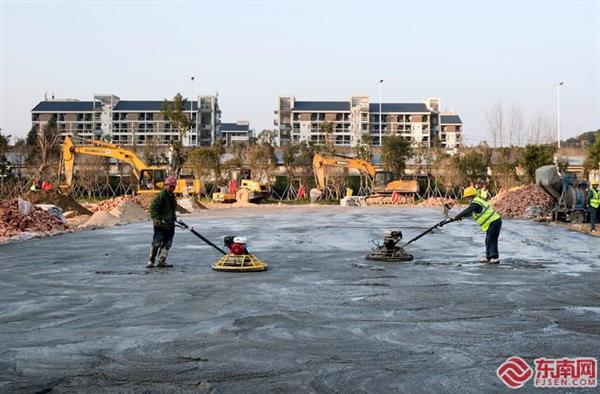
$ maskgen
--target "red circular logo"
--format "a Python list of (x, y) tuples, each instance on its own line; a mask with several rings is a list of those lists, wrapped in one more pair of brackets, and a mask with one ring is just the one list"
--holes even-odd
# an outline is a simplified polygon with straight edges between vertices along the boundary
[(514, 356), (507, 359), (497, 370), (497, 376), (509, 387), (513, 389), (521, 388), (533, 375), (533, 371), (529, 365), (521, 358), (516, 356)]

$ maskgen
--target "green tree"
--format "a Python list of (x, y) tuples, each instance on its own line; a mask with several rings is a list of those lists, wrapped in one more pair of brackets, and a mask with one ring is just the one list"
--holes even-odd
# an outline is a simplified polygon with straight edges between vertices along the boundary
[(36, 165), (39, 157), (38, 146), (38, 132), (35, 125), (31, 127), (31, 128), (26, 137), (25, 142), (26, 150), (25, 148), (26, 154), (26, 164), (31, 165)]
[(459, 183), (465, 185), (472, 181), (479, 179), (487, 179), (487, 171), (490, 164), (491, 158), (487, 152), (481, 152), (476, 150), (472, 150), (462, 155), (457, 155), (453, 157), (452, 162), (459, 176)]
[(181, 168), (186, 159), (185, 152), (182, 142), (191, 126), (191, 120), (185, 108), (187, 101), (178, 93), (173, 99), (173, 101), (169, 101), (165, 100), (162, 105), (161, 111), (173, 130), (177, 130), (178, 134), (178, 138), (170, 141), (172, 152), (172, 156), (171, 169), (177, 178), (181, 172)]
[(533, 145), (529, 144), (521, 150), (518, 160), (519, 165), (524, 168), (525, 172), (526, 181), (531, 182), (535, 181), (535, 172), (537, 168), (546, 165), (554, 164), (554, 155), (557, 148), (553, 145)]
[(371, 162), (373, 157), (372, 148), (372, 138), (367, 134), (362, 134), (359, 144), (355, 147), (355, 154), (357, 158), (363, 160)]
[(384, 169), (392, 172), (398, 175), (403, 175), (406, 167), (406, 161), (413, 156), (413, 152), (410, 141), (400, 136), (386, 136), (383, 140), (382, 152), (381, 159)]
[(595, 142), (587, 148), (587, 152), (586, 159), (584, 165), (587, 171), (594, 169), (600, 169), (600, 131), (595, 132)]
[(0, 174), (4, 175), (6, 173), (7, 167), (7, 163), (6, 154), (8, 151), (9, 141), (11, 137), (10, 135), (2, 135), (2, 133), (0, 133)]

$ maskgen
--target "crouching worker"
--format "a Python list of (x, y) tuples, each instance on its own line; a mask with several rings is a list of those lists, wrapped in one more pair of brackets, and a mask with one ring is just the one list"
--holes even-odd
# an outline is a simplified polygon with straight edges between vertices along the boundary
[[(171, 246), (174, 235), (175, 227), (174, 223), (176, 219), (176, 201), (174, 193), (176, 185), (176, 181), (174, 177), (170, 176), (164, 180), (164, 188), (152, 201), (149, 208), (150, 216), (153, 222), (154, 230), (153, 240), (147, 264), (148, 269), (155, 266), (160, 267), (172, 267), (173, 265), (166, 262), (169, 250)], [(158, 256), (158, 262), (155, 261)]]
[(500, 214), (486, 201), (476, 196), (477, 190), (473, 187), (468, 187), (464, 189), (463, 197), (470, 202), (469, 206), (453, 218), (446, 222), (458, 221), (470, 215), (474, 218), (476, 222), (486, 234), (485, 247), (486, 245), (486, 256), (480, 262), (491, 264), (499, 264), (498, 240), (502, 224), (502, 220)]

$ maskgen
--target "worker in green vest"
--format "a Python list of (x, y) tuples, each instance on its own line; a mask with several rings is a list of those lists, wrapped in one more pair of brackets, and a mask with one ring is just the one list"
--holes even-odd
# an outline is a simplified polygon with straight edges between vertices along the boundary
[(477, 196), (483, 200), (488, 201), (489, 199), (489, 193), (488, 184), (485, 182), (480, 183), (479, 196)]
[(453, 218), (450, 219), (446, 222), (459, 221), (470, 215), (474, 218), (476, 222), (486, 234), (486, 238), (485, 242), (486, 248), (486, 257), (480, 261), (489, 264), (499, 264), (498, 240), (502, 224), (502, 220), (500, 214), (486, 201), (476, 196), (477, 190), (473, 187), (469, 186), (464, 189), (463, 197), (470, 202), (469, 206)]
[(588, 208), (590, 213), (591, 232), (595, 232), (596, 230), (595, 226), (597, 218), (598, 209), (600, 205), (600, 200), (598, 188), (598, 181), (592, 181), (591, 186), (589, 189), (587, 197), (588, 204)]

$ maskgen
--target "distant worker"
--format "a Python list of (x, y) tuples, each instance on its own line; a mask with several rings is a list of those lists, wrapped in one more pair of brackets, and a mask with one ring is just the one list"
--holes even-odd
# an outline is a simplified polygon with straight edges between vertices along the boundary
[(149, 210), (150, 216), (153, 222), (154, 230), (153, 240), (147, 265), (148, 268), (154, 267), (156, 257), (158, 257), (157, 267), (172, 267), (173, 265), (166, 262), (168, 252), (171, 247), (174, 236), (176, 215), (176, 201), (174, 193), (176, 185), (176, 179), (169, 175), (165, 180), (163, 189), (153, 200), (150, 205)]
[(469, 206), (453, 218), (451, 218), (446, 222), (459, 221), (470, 215), (474, 218), (476, 222), (486, 234), (486, 256), (480, 262), (491, 264), (499, 264), (498, 240), (502, 224), (502, 220), (500, 214), (486, 201), (476, 196), (476, 189), (470, 186), (464, 189), (463, 197), (470, 202)]
[(38, 178), (34, 179), (30, 188), (31, 191), (37, 191), (41, 190), (41, 183)]
[(486, 201), (489, 199), (489, 194), (488, 185), (486, 182), (482, 182), (480, 186), (479, 193), (479, 198)]
[(596, 225), (598, 209), (600, 205), (600, 200), (598, 188), (598, 181), (592, 181), (592, 182), (587, 195), (588, 207), (590, 214), (590, 221), (591, 227), (590, 231), (595, 232), (596, 230), (595, 223)]

